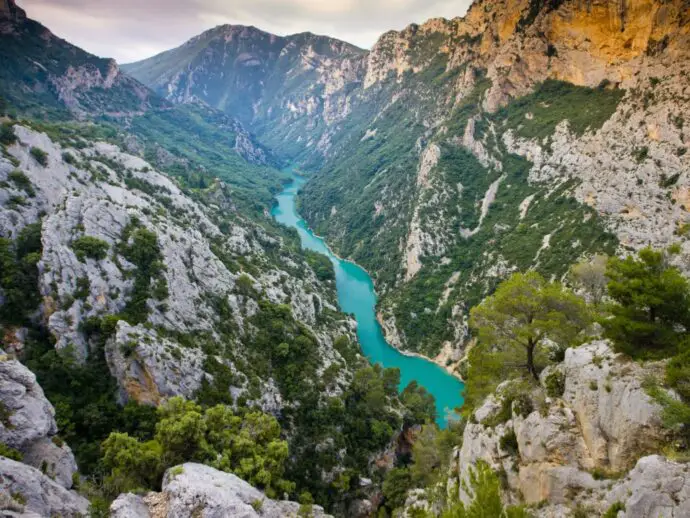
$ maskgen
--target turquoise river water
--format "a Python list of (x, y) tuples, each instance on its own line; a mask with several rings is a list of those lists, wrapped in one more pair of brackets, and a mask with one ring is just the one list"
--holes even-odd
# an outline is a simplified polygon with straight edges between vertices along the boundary
[(461, 394), (463, 383), (439, 366), (421, 357), (404, 355), (387, 343), (375, 315), (376, 295), (372, 279), (364, 269), (352, 262), (343, 260), (333, 254), (323, 240), (313, 234), (296, 211), (295, 198), (305, 179), (299, 176), (294, 176), (294, 180), (276, 197), (277, 203), (271, 213), (277, 221), (298, 231), (303, 247), (326, 255), (332, 262), (335, 270), (338, 301), (342, 311), (354, 315), (358, 325), (357, 331), (359, 340), (364, 353), (372, 363), (379, 363), (388, 368), (396, 367), (400, 369), (401, 377), (401, 389), (414, 380), (429, 391), (435, 397), (437, 409), (437, 423), (444, 428), (449, 419), (458, 418), (452, 410), (462, 405), (463, 401)]

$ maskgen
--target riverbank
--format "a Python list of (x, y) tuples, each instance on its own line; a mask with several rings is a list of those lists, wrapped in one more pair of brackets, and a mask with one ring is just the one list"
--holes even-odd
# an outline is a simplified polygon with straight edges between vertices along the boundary
[(444, 428), (450, 420), (458, 419), (454, 410), (463, 404), (462, 392), (465, 386), (458, 376), (448, 371), (447, 367), (421, 355), (413, 354), (398, 349), (387, 342), (376, 315), (377, 299), (373, 280), (369, 274), (354, 261), (344, 259), (333, 252), (324, 240), (313, 233), (296, 211), (295, 198), (305, 179), (295, 175), (295, 181), (276, 197), (277, 202), (271, 212), (276, 221), (297, 230), (302, 247), (320, 253), (329, 258), (334, 268), (339, 307), (343, 312), (353, 315), (357, 323), (357, 336), (363, 353), (372, 364), (379, 364), (387, 368), (397, 368), (400, 372), (400, 391), (413, 381), (425, 388), (435, 397), (437, 409), (437, 423)]
[[(379, 310), (376, 314), (377, 320), (383, 331), (385, 339), (389, 345), (397, 350), (401, 354), (405, 356), (420, 358), (435, 364), (444, 369), (450, 375), (454, 377), (458, 380), (464, 383), (461, 377), (454, 369), (459, 365), (460, 361), (458, 360), (448, 365), (448, 361), (452, 356), (452, 345), (449, 341), (444, 345), (439, 355), (433, 358), (414, 351), (407, 351), (400, 346), (400, 341), (397, 329), (394, 323), (390, 323), (383, 319), (382, 313)], [(451, 350), (446, 350), (448, 345)]]

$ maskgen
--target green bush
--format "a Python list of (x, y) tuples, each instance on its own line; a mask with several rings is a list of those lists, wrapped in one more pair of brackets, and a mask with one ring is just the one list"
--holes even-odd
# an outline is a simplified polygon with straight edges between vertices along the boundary
[(547, 395), (552, 398), (557, 398), (562, 396), (565, 390), (565, 374), (559, 370), (554, 370), (546, 376), (544, 382)]
[(41, 235), (42, 224), (38, 222), (24, 227), (14, 243), (8, 239), (0, 238), (0, 284), (4, 297), (4, 302), (0, 307), (0, 322), (10, 324), (21, 325), (28, 321), (29, 315), (38, 305), (40, 301), (40, 295), (38, 289), (38, 273), (37, 264), (41, 257), (42, 250)]
[(44, 167), (48, 166), (48, 154), (40, 148), (36, 147), (31, 147), (30, 154), (36, 161), (38, 163)]
[(22, 171), (17, 169), (9, 173), (8, 180), (12, 181), (18, 188), (25, 191), (29, 197), (35, 197), (35, 191), (32, 184), (30, 180)]
[[(125, 258), (136, 266), (134, 286), (123, 315), (132, 324), (137, 324), (147, 320), (149, 313), (148, 300), (153, 297), (163, 301), (168, 295), (167, 282), (163, 276), (163, 258), (156, 233), (143, 227), (138, 220), (133, 220), (124, 228), (120, 250)], [(156, 280), (156, 284), (152, 288), (152, 281)]]
[(0, 143), (6, 145), (11, 145), (13, 144), (18, 140), (14, 132), (13, 123), (5, 122), (0, 125)]
[(21, 462), (23, 458), (23, 454), (19, 451), (6, 445), (0, 441), (0, 456), (5, 457), (9, 459)]
[(105, 486), (113, 496), (121, 492), (139, 489), (156, 489), (165, 470), (175, 465), (190, 461), (203, 462), (217, 469), (233, 473), (265, 491), (268, 496), (274, 498), (294, 489), (294, 485), (283, 478), (288, 452), (287, 442), (280, 439), (280, 427), (276, 419), (260, 412), (249, 412), (241, 416), (235, 415), (229, 406), (219, 405), (204, 410), (196, 404), (175, 396), (158, 409), (158, 419), (154, 439), (142, 442), (124, 433), (112, 433), (103, 443), (103, 465), (107, 472)]
[(617, 518), (619, 512), (625, 511), (625, 506), (622, 502), (618, 501), (611, 505), (607, 510), (602, 516), (602, 518)]
[(110, 246), (107, 242), (92, 236), (82, 236), (72, 242), (72, 247), (78, 259), (83, 262), (87, 257), (95, 260), (102, 260), (106, 258)]
[(499, 444), (500, 448), (504, 451), (506, 451), (512, 455), (517, 454), (519, 448), (517, 438), (514, 430), (512, 429), (507, 430), (504, 435), (500, 437)]
[(668, 254), (647, 248), (640, 251), (637, 257), (630, 256), (624, 259), (614, 257), (609, 260), (606, 274), (609, 279), (608, 293), (613, 302), (608, 308), (610, 314), (601, 319), (605, 336), (612, 340), (617, 351), (625, 353), (635, 358), (656, 359), (672, 356), (678, 352), (678, 347), (690, 328), (690, 284), (678, 269), (670, 264)]

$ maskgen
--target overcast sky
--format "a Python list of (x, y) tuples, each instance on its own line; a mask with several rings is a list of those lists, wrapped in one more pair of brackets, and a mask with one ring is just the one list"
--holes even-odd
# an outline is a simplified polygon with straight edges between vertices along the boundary
[(452, 17), (464, 15), (472, 0), (17, 0), (17, 4), (25, 9), (29, 17), (38, 20), (59, 36), (99, 56), (113, 57), (122, 63), (138, 60), (177, 46), (205, 30), (221, 24), (235, 24), (252, 25), (272, 33), (283, 35), (306, 31), (338, 38), (368, 49), (383, 32), (392, 29), (401, 29), (410, 23), (420, 23), (432, 17)]

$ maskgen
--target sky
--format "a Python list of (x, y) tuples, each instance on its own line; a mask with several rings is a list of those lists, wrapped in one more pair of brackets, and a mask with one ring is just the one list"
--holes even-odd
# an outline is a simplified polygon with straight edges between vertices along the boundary
[(179, 45), (194, 36), (217, 25), (226, 24), (252, 25), (275, 34), (284, 35), (307, 31), (330, 36), (350, 42), (363, 48), (370, 48), (381, 34), (392, 29), (399, 30), (411, 23), (421, 23), (432, 17), (451, 18), (464, 15), (472, 0), (17, 0), (17, 4), (26, 10), (29, 17), (42, 23), (57, 35), (96, 55), (115, 58), (121, 64), (146, 58)]

